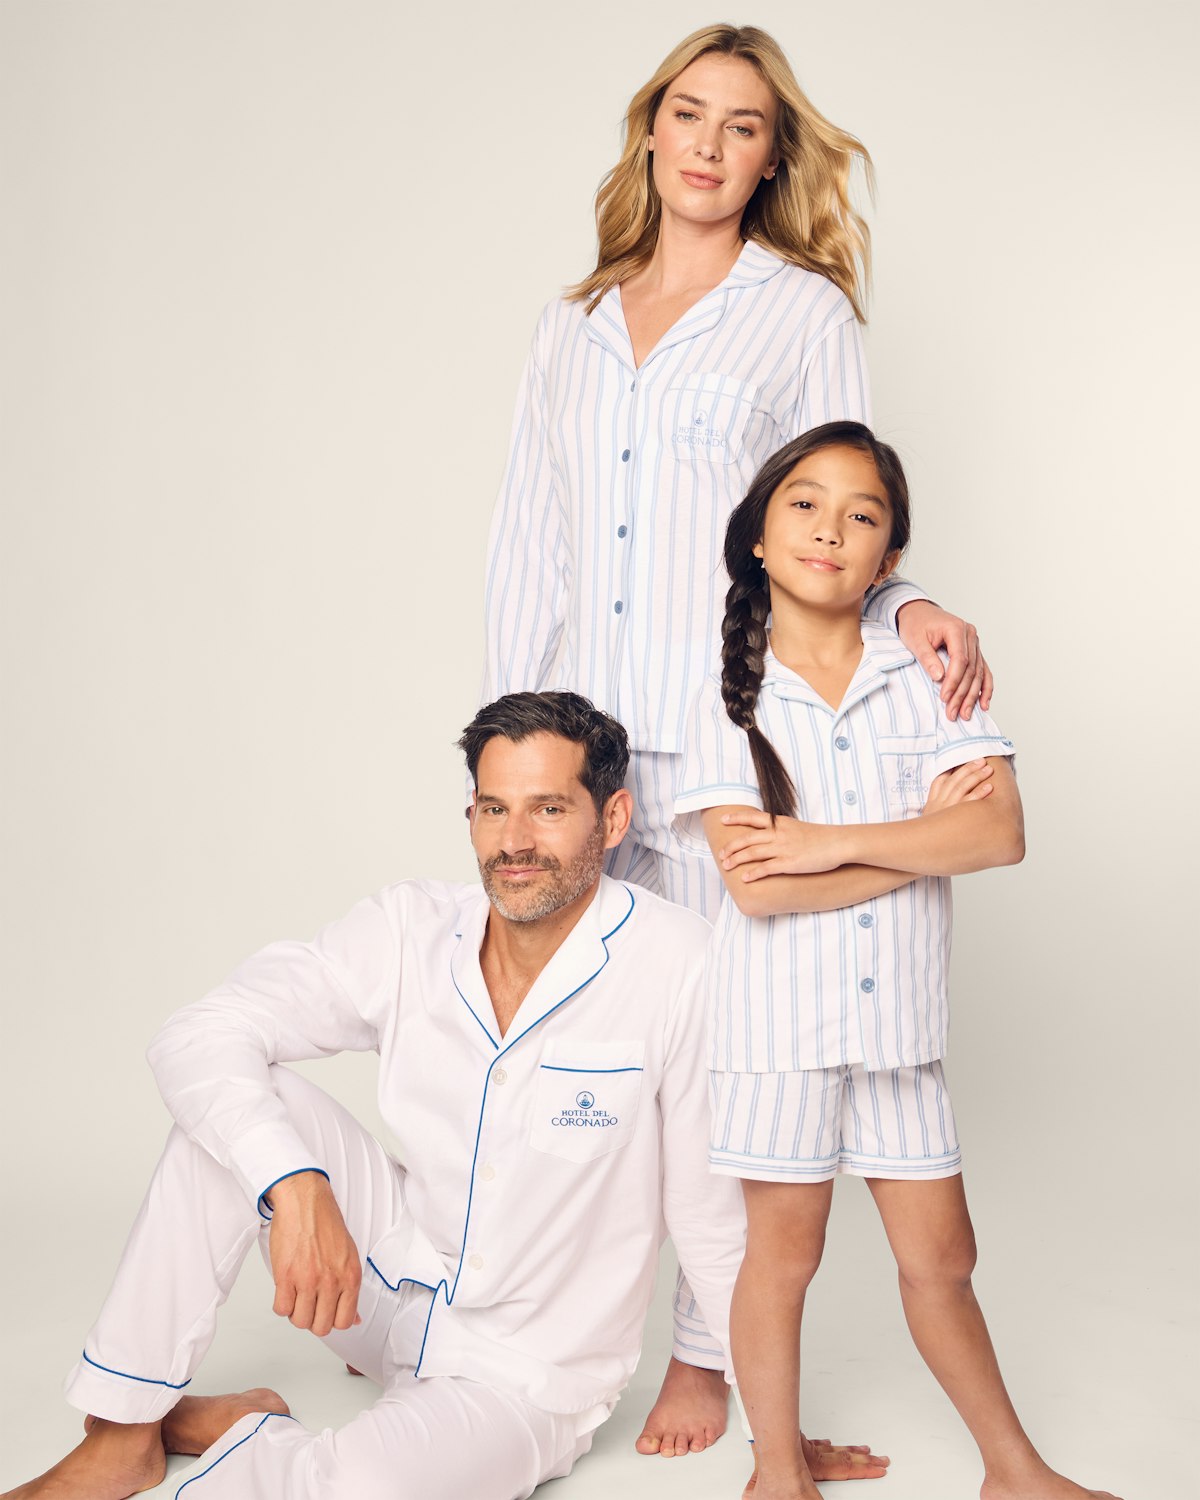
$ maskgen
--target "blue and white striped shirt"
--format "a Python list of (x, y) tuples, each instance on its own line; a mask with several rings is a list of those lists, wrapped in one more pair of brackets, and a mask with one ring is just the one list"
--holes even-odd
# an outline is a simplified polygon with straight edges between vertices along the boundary
[[(707, 981), (711, 1011), (710, 1066), (720, 1071), (775, 1072), (862, 1062), (871, 1070), (920, 1064), (942, 1057), (947, 1044), (951, 900), (949, 879), (921, 877), (884, 896), (839, 910), (755, 918), (744, 916), (726, 893), (714, 931)], [(1012, 756), (1013, 745), (978, 707), (969, 721), (947, 719), (937, 687), (890, 630), (864, 620), (862, 660), (840, 705), (835, 711), (799, 676), (768, 655), (755, 717), (797, 786), (799, 819), (824, 824), (874, 823), (919, 816), (935, 776), (980, 756)], [(676, 808), (676, 828), (687, 845), (707, 849), (699, 814), (705, 808), (727, 804), (762, 807), (746, 734), (729, 721), (715, 674), (704, 684), (691, 717)]]
[[(727, 582), (721, 560), (727, 520), (760, 465), (783, 444), (811, 427), (838, 417), (870, 421), (862, 342), (849, 302), (828, 279), (790, 264), (750, 241), (723, 283), (698, 301), (636, 368), (618, 290), (612, 289), (588, 318), (581, 304), (557, 300), (547, 306), (536, 330), (516, 410), (507, 470), (492, 522), (487, 573), (484, 702), (517, 689), (569, 688), (583, 693), (625, 723), (635, 749), (674, 752), (681, 748), (689, 702), (715, 662)], [(898, 606), (921, 593), (900, 584), (871, 606), (873, 616), (893, 619)]]

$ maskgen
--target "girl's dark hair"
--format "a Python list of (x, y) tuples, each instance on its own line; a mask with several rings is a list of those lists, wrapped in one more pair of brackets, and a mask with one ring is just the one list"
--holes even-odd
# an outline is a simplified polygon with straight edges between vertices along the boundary
[(777, 451), (759, 470), (745, 497), (729, 517), (723, 558), (731, 580), (722, 629), (722, 695), (730, 721), (746, 732), (765, 810), (772, 818), (795, 814), (796, 790), (776, 751), (756, 724), (755, 711), (763, 676), (770, 608), (769, 580), (753, 548), (762, 540), (767, 506), (774, 492), (800, 461), (826, 447), (850, 447), (872, 458), (892, 509), (892, 531), (888, 551), (904, 551), (910, 536), (910, 507), (907, 483), (898, 455), (860, 422), (838, 421), (817, 426)]

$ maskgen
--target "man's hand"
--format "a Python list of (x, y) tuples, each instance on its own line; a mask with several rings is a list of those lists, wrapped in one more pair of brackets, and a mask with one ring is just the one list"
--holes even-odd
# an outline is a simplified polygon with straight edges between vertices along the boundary
[[(946, 707), (947, 717), (952, 721), (959, 717), (968, 720), (977, 701), (985, 711), (989, 708), (993, 689), (993, 676), (980, 651), (977, 631), (973, 625), (948, 613), (929, 600), (915, 600), (901, 607), (896, 621), (899, 636), (934, 682), (941, 684), (940, 699)], [(938, 654), (938, 648), (946, 648), (949, 658), (945, 668)]]
[(993, 767), (989, 765), (986, 759), (977, 759), (938, 776), (933, 780), (928, 798), (922, 810), (922, 815), (947, 809), (963, 802), (982, 800), (993, 791)]
[(322, 1338), (335, 1328), (344, 1330), (361, 1321), (357, 1314), (357, 1300), (362, 1274), (361, 1261), (328, 1181), (317, 1172), (305, 1171), (284, 1179), (271, 1188), (268, 1201), (273, 1211), (269, 1241), (271, 1266), (276, 1288), (272, 1311)]
[(777, 818), (773, 823), (768, 813), (746, 809), (734, 814), (722, 814), (722, 823), (730, 828), (731, 836), (718, 855), (725, 871), (742, 867), (742, 880), (748, 882), (779, 874), (797, 875), (826, 872), (845, 862), (835, 847), (839, 830), (836, 825), (813, 824), (786, 817)]

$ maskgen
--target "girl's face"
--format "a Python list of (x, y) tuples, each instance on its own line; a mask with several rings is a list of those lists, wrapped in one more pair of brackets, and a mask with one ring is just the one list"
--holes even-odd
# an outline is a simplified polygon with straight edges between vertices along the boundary
[(891, 504), (871, 456), (851, 447), (834, 446), (817, 451), (798, 462), (771, 496), (765, 511), (763, 537), (754, 549), (770, 579), (773, 610), (788, 597), (808, 607), (859, 609), (867, 589), (892, 573), (901, 555), (890, 547), (893, 517)]
[(757, 70), (745, 59), (707, 53), (689, 65), (668, 85), (647, 142), (653, 154), (653, 180), (666, 212), (695, 223), (711, 223), (739, 217), (759, 182), (774, 175), (779, 161), (774, 149), (777, 106), (774, 95)]

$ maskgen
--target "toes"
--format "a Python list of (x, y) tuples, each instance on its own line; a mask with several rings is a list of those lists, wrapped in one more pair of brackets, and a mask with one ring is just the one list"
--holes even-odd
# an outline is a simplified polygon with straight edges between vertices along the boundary
[(652, 1455), (658, 1453), (661, 1445), (659, 1436), (647, 1429), (639, 1436), (635, 1443), (636, 1452), (646, 1455)]

